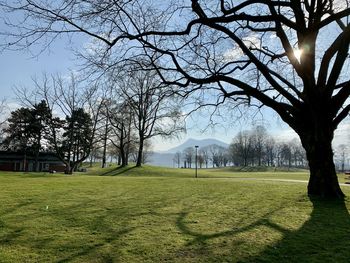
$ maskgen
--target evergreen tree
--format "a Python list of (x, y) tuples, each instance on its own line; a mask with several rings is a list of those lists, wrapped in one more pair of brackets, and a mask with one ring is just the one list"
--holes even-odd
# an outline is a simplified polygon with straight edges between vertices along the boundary
[[(5, 139), (3, 143), (4, 147), (9, 150), (15, 151), (19, 151), (24, 152), (26, 158), (27, 153), (33, 154), (35, 156), (35, 160), (34, 167), (35, 171), (39, 171), (39, 165), (38, 161), (39, 153), (43, 148), (42, 142), (47, 136), (49, 131), (48, 128), (48, 121), (51, 117), (51, 111), (48, 107), (44, 100), (39, 103), (33, 105), (33, 108), (23, 107), (11, 112), (11, 115), (8, 119), (8, 127), (4, 130), (6, 135)], [(24, 160), (23, 170), (25, 170), (29, 167), (26, 167), (26, 160)]]
[(84, 109), (80, 108), (72, 111), (71, 116), (66, 116), (65, 123), (63, 127), (64, 133), (63, 131), (61, 146), (57, 148), (59, 149), (59, 154), (67, 166), (66, 173), (70, 174), (77, 169), (78, 165), (82, 163), (89, 155), (91, 150), (91, 144), (93, 135), (92, 126), (92, 121), (90, 115), (84, 111)]
[(29, 125), (30, 133), (32, 137), (33, 141), (32, 148), (35, 155), (35, 161), (34, 165), (35, 171), (39, 171), (39, 161), (38, 163), (39, 153), (41, 149), (42, 151), (43, 146), (42, 144), (43, 140), (47, 139), (49, 134), (49, 129), (48, 125), (49, 121), (52, 117), (52, 114), (45, 101), (44, 100), (39, 103), (34, 105), (33, 109), (31, 110), (32, 116), (33, 119), (31, 124)]

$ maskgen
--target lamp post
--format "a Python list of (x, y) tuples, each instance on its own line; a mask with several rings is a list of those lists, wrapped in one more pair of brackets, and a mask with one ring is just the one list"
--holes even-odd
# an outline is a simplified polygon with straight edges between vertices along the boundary
[(198, 176), (198, 163), (197, 165), (198, 161), (198, 147), (200, 146), (196, 145), (195, 148), (195, 178), (199, 177)]

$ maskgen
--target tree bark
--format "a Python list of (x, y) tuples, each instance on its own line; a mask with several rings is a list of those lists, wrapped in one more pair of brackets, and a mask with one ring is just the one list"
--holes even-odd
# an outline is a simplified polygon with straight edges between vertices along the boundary
[(94, 156), (90, 155), (90, 167), (94, 166), (93, 165), (93, 157)]
[(76, 163), (72, 165), (71, 164), (70, 169), (68, 174), (72, 175), (73, 173), (73, 172), (77, 171), (77, 169), (78, 163)]
[(102, 164), (102, 168), (105, 168), (106, 166), (106, 156), (107, 148), (108, 132), (108, 127), (109, 129), (108, 124), (109, 126), (108, 121), (108, 117), (106, 120), (104, 136), (103, 143), (103, 151)]
[(140, 138), (140, 140), (138, 150), (137, 160), (136, 165), (137, 167), (141, 167), (142, 164), (143, 154), (144, 140)]
[(310, 172), (310, 177), (308, 185), (308, 196), (318, 196), (328, 198), (334, 198), (343, 199), (344, 195), (339, 185), (338, 179), (335, 168), (333, 157), (332, 143), (333, 137), (333, 130), (329, 129), (330, 125), (325, 129), (323, 129), (318, 125), (314, 125), (315, 127), (319, 127), (319, 129), (309, 129), (308, 133), (299, 134), (304, 148), (306, 151), (306, 155), (308, 160)]
[(118, 159), (118, 164), (120, 161), (120, 166), (123, 167), (127, 166), (128, 164), (127, 155), (125, 150), (124, 135), (124, 124), (122, 124), (121, 132), (120, 136), (119, 147), (119, 155), (120, 159)]
[(127, 163), (125, 153), (123, 149), (121, 149), (120, 152), (121, 162), (120, 166), (123, 167), (127, 166)]
[(72, 172), (71, 165), (67, 163), (66, 162), (65, 172), (63, 173), (68, 174), (72, 174)]

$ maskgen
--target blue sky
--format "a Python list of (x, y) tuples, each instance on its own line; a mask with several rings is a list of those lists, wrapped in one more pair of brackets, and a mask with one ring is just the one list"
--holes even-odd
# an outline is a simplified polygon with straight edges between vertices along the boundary
[[(30, 88), (32, 84), (31, 77), (36, 75), (39, 76), (44, 72), (51, 73), (67, 74), (71, 70), (77, 69), (78, 63), (71, 49), (67, 47), (66, 41), (61, 40), (54, 43), (49, 50), (34, 58), (29, 52), (21, 51), (6, 51), (0, 54), (0, 89), (1, 91), (0, 98), (6, 97), (11, 104), (15, 104), (15, 96), (13, 93), (14, 86), (19, 86), (23, 85)], [(224, 125), (217, 125), (213, 128), (209, 128), (204, 131), (202, 130), (208, 125), (208, 113), (197, 114), (187, 120), (187, 133), (179, 136), (179, 138), (167, 139), (156, 138), (153, 142), (153, 149), (157, 151), (164, 151), (180, 144), (190, 138), (200, 139), (211, 138), (215, 138), (230, 143), (235, 134), (241, 130), (250, 129), (254, 123), (264, 123), (269, 132), (273, 134), (275, 138), (282, 140), (289, 140), (296, 136), (290, 128), (280, 120), (278, 116), (270, 110), (263, 110), (263, 116), (259, 115), (254, 119), (244, 119), (240, 121), (224, 121)], [(339, 130), (336, 132), (335, 145), (342, 143), (348, 144), (348, 136), (349, 124), (346, 122), (340, 126)]]
[[(47, 50), (35, 58), (29, 52), (23, 51), (7, 51), (0, 53), (0, 89), (1, 91), (0, 98), (6, 97), (11, 104), (15, 102), (15, 96), (13, 93), (14, 86), (25, 86), (30, 88), (32, 84), (31, 77), (36, 76), (40, 76), (43, 72), (63, 75), (68, 74), (69, 70), (77, 69), (79, 61), (77, 61), (72, 50), (67, 43), (67, 39), (61, 38), (53, 43), (49, 50)], [(153, 149), (156, 151), (163, 151), (178, 145), (189, 138), (201, 139), (210, 138), (215, 138), (230, 144), (232, 139), (239, 131), (251, 128), (253, 124), (265, 124), (268, 130), (276, 139), (285, 140), (290, 140), (297, 136), (287, 125), (283, 123), (275, 113), (268, 109), (263, 111), (263, 116), (259, 115), (254, 119), (244, 119), (239, 121), (225, 120), (223, 125), (217, 125), (214, 129), (210, 128), (204, 131), (202, 130), (208, 125), (208, 114), (195, 114), (192, 118), (188, 118), (187, 127), (187, 134), (184, 134), (175, 139), (166, 139), (156, 138), (153, 142)], [(347, 144), (349, 143), (348, 131), (350, 130), (350, 126), (348, 122), (343, 122), (336, 133), (334, 145), (338, 145), (342, 143)], [(76, 46), (73, 48), (82, 48), (88, 40), (80, 35), (73, 40)]]
[[(29, 52), (21, 51), (6, 51), (0, 54), (0, 66), (1, 92), (0, 97), (6, 97), (11, 104), (15, 104), (15, 96), (13, 93), (13, 87), (22, 85), (30, 88), (32, 84), (31, 76), (40, 76), (43, 72), (50, 73), (66, 74), (71, 70), (77, 69), (78, 65), (72, 50), (66, 47), (65, 41), (57, 41), (50, 49), (37, 57), (33, 57)], [(183, 142), (189, 138), (203, 139), (208, 138), (216, 138), (225, 142), (229, 143), (238, 131), (250, 128), (254, 121), (249, 121), (234, 122), (230, 123), (226, 121), (224, 125), (217, 125), (213, 128), (209, 128), (204, 131), (202, 130), (208, 125), (208, 115), (204, 114), (198, 114), (188, 119), (187, 124), (188, 132), (182, 135), (178, 138), (165, 140), (158, 138), (154, 140), (154, 150), (166, 150)], [(284, 130), (288, 131), (288, 127), (284, 124), (270, 111), (265, 111), (264, 118), (264, 122), (274, 133)], [(261, 122), (261, 115), (255, 121)]]
[[(23, 86), (30, 88), (32, 84), (31, 78), (36, 75), (40, 77), (41, 73), (55, 74), (57, 73), (63, 75), (68, 74), (70, 70), (77, 69), (79, 61), (77, 61), (72, 49), (69, 46), (66, 39), (63, 38), (53, 43), (50, 49), (35, 57), (27, 51), (5, 51), (0, 54), (0, 87), (1, 91), (0, 98), (5, 97), (11, 105), (16, 105), (15, 95), (12, 90), (16, 86)], [(210, 138), (214, 138), (230, 143), (235, 134), (241, 130), (248, 129), (256, 122), (261, 123), (262, 117), (263, 122), (272, 133), (280, 133), (281, 131), (290, 132), (287, 125), (283, 124), (273, 112), (264, 110), (264, 117), (259, 115), (255, 120), (244, 120), (233, 122), (226, 119), (223, 125), (217, 125), (213, 128), (204, 129), (208, 123), (208, 112), (200, 114), (196, 114), (188, 119), (187, 124), (187, 133), (179, 136), (178, 138), (168, 139), (157, 138), (153, 140), (153, 149), (157, 151), (163, 151), (178, 145), (189, 138), (201, 139)], [(84, 46), (84, 43), (80, 37), (78, 42), (74, 48), (80, 48)]]
[(1, 97), (6, 97), (12, 101), (14, 97), (12, 90), (15, 85), (23, 85), (31, 87), (31, 77), (36, 75), (39, 76), (44, 72), (51, 73), (64, 73), (68, 72), (69, 68), (74, 69), (76, 66), (74, 56), (70, 50), (66, 48), (65, 43), (66, 42), (60, 41), (54, 44), (49, 50), (36, 57), (35, 57), (27, 51), (5, 51), (0, 54), (0, 61)]

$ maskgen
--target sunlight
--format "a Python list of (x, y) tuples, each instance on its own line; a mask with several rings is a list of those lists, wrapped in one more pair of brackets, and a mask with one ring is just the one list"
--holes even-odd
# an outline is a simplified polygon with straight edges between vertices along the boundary
[(293, 49), (295, 50), (293, 51), (296, 58), (300, 61), (301, 56), (303, 52), (303, 50), (298, 48), (297, 49)]

